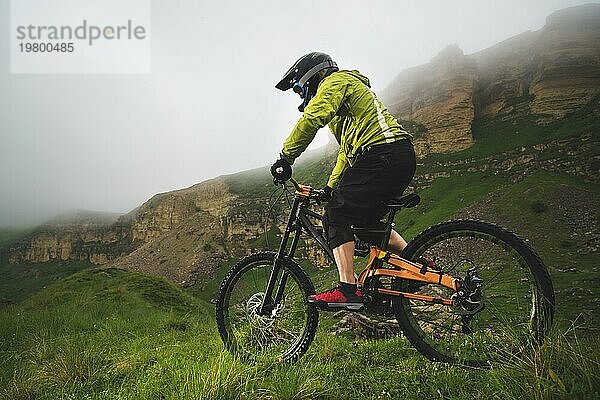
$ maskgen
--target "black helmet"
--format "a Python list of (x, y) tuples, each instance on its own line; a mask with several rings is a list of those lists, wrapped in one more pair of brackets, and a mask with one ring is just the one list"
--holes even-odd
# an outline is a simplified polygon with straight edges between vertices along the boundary
[(298, 109), (302, 112), (317, 90), (318, 85), (323, 78), (338, 70), (337, 65), (330, 56), (324, 53), (317, 52), (313, 52), (305, 55), (295, 62), (291, 68), (286, 72), (280, 82), (276, 84), (275, 88), (285, 91), (291, 88), (303, 98), (303, 102)]

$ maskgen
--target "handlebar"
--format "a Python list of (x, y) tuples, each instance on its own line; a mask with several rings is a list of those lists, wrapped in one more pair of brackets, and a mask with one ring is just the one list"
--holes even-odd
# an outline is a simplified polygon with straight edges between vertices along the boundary
[(304, 185), (297, 182), (294, 178), (290, 178), (289, 182), (290, 181), (293, 185), (296, 190), (296, 195), (298, 196), (310, 198), (318, 200), (322, 200), (325, 195), (325, 191), (321, 189), (315, 189), (308, 185)]
[(305, 185), (300, 185), (293, 177), (289, 179), (291, 180), (290, 181), (294, 186), (297, 191), (302, 191), (302, 186), (304, 186)]

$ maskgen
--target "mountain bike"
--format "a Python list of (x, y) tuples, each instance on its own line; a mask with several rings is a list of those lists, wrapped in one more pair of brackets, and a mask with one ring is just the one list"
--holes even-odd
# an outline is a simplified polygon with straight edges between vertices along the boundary
[[(356, 255), (368, 257), (366, 267), (358, 276), (357, 282), (363, 294), (364, 307), (358, 311), (377, 316), (395, 317), (405, 336), (418, 351), (431, 360), (474, 366), (483, 366), (503, 355), (513, 354), (527, 344), (539, 345), (551, 327), (554, 311), (554, 292), (548, 272), (541, 259), (527, 242), (508, 230), (489, 222), (467, 219), (449, 221), (430, 227), (411, 240), (401, 254), (393, 254), (387, 248), (396, 213), (403, 208), (412, 208), (420, 202), (419, 195), (412, 193), (389, 201), (385, 228), (352, 227), (357, 237), (364, 233), (376, 233), (384, 236), (379, 244), (356, 242)], [(234, 265), (222, 282), (216, 300), (216, 317), (219, 333), (227, 349), (248, 360), (273, 359), (283, 362), (294, 361), (304, 354), (315, 337), (320, 311), (307, 301), (307, 296), (315, 293), (313, 283), (294, 258), (302, 234), (306, 234), (333, 260), (333, 254), (327, 244), (324, 216), (314, 210), (314, 205), (322, 200), (324, 192), (292, 180), (295, 190), (288, 219), (278, 250), (254, 253), (242, 259)]]

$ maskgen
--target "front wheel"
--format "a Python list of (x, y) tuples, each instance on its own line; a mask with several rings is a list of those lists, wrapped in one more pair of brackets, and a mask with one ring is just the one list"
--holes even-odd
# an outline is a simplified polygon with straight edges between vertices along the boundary
[(406, 291), (437, 297), (453, 298), (460, 301), (454, 306), (428, 303), (420, 300), (401, 297), (393, 301), (394, 312), (408, 339), (421, 353), (433, 360), (476, 366), (483, 366), (500, 357), (511, 355), (529, 345), (541, 342), (551, 326), (554, 310), (554, 294), (549, 274), (541, 259), (528, 244), (513, 233), (494, 224), (475, 220), (457, 220), (435, 225), (413, 239), (402, 253), (402, 257), (414, 261), (434, 261), (436, 266), (445, 273), (462, 279), (476, 281), (472, 286), (473, 293), (465, 298), (459, 298), (450, 290), (442, 286), (398, 279), (392, 283), (397, 290)]
[(288, 259), (283, 260), (276, 282), (279, 284), (284, 276), (285, 285), (282, 298), (279, 304), (274, 304), (267, 314), (261, 315), (259, 310), (263, 300), (270, 273), (273, 268), (275, 252), (262, 252), (245, 257), (232, 268), (221, 284), (216, 301), (216, 317), (219, 333), (227, 349), (247, 360), (263, 359), (284, 362), (296, 360), (307, 350), (314, 337), (318, 322), (318, 310), (307, 302), (307, 297), (315, 292), (313, 285), (299, 265)]

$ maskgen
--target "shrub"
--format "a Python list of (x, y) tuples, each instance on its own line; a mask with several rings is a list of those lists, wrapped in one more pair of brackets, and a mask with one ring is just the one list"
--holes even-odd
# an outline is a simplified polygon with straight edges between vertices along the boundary
[(536, 200), (532, 202), (530, 206), (534, 213), (539, 214), (544, 212), (547, 211), (547, 205), (537, 200)]

